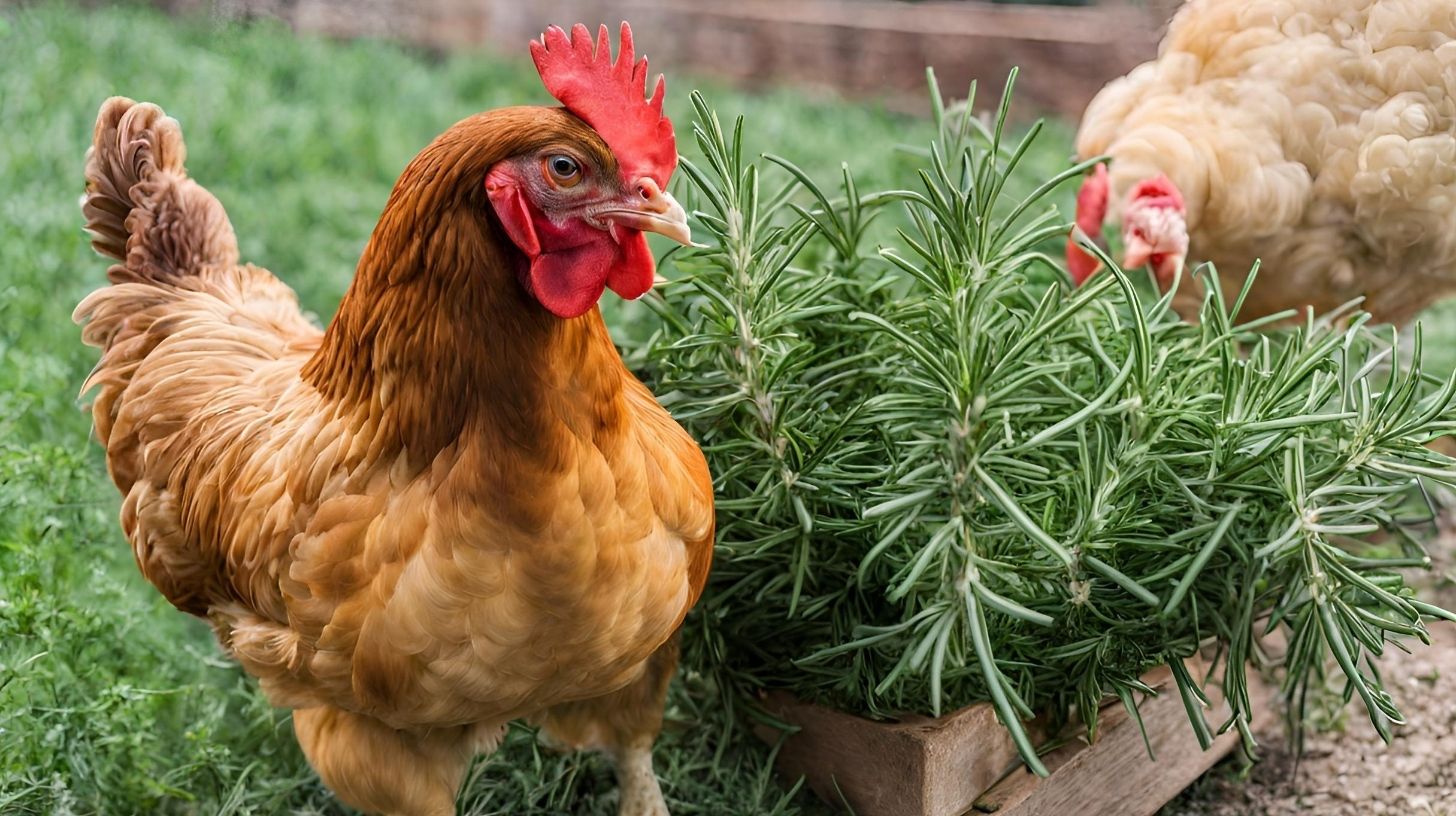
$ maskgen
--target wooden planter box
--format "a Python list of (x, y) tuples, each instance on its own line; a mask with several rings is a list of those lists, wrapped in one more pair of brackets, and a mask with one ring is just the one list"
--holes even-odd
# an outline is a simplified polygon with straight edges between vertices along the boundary
[[(1209, 751), (1201, 751), (1168, 668), (1162, 667), (1143, 676), (1143, 681), (1161, 693), (1140, 703), (1140, 710), (1157, 762), (1149, 759), (1139, 728), (1116, 700), (1104, 705), (1099, 714), (1099, 736), (1091, 745), (1079, 730), (1070, 731), (1066, 743), (1042, 757), (1051, 775), (1043, 780), (1026, 770), (989, 704), (976, 704), (937, 718), (909, 717), (893, 722), (871, 721), (772, 692), (764, 697), (765, 708), (800, 730), (786, 738), (778, 756), (778, 769), (789, 779), (803, 778), (823, 800), (861, 816), (958, 816), (991, 812), (1004, 816), (1150, 816), (1237, 746), (1239, 736), (1234, 730), (1217, 737)], [(1250, 672), (1250, 693), (1256, 730), (1272, 720), (1276, 690)], [(1204, 716), (1213, 728), (1227, 719), (1228, 711), (1216, 677), (1204, 689), (1212, 705)], [(1192, 677), (1203, 678), (1208, 668), (1202, 659), (1185, 661)], [(781, 739), (780, 731), (761, 725), (758, 736), (772, 743)], [(1039, 723), (1031, 723), (1033, 741), (1045, 743), (1047, 735)]]

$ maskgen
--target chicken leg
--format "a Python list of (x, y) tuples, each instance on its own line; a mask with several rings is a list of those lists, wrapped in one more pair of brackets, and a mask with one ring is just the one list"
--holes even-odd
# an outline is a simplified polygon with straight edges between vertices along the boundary
[(652, 745), (661, 729), (666, 692), (678, 661), (678, 639), (675, 635), (642, 663), (640, 675), (630, 684), (610, 694), (553, 707), (532, 718), (540, 727), (543, 740), (553, 746), (571, 750), (600, 750), (613, 761), (620, 788), (618, 816), (668, 816), (668, 810), (652, 765)]

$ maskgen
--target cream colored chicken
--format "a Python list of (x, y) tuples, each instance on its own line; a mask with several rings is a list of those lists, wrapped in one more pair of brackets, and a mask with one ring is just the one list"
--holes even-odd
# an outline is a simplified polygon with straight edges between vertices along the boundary
[[(1086, 158), (1108, 153), (1112, 160), (1105, 181), (1092, 175), (1079, 198), (1079, 226), (1095, 235), (1103, 211), (1121, 223), (1127, 266), (1150, 265), (1166, 285), (1187, 259), (1216, 263), (1227, 298), (1237, 293), (1255, 259), (1263, 265), (1242, 315), (1248, 317), (1309, 305), (1322, 312), (1361, 295), (1375, 318), (1400, 323), (1456, 288), (1456, 0), (1191, 0), (1175, 15), (1158, 57), (1108, 85), (1088, 106), (1077, 137), (1077, 153)], [(1069, 245), (1069, 264), (1079, 281), (1096, 270), (1096, 262)], [(1178, 302), (1185, 315), (1198, 292), (1185, 275)]]

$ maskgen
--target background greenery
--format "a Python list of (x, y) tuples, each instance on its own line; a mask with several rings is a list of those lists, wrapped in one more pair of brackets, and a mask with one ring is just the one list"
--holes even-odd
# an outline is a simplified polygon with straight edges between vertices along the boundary
[[(192, 174), (221, 198), (233, 219), (245, 258), (277, 271), (324, 320), (332, 313), (395, 176), (413, 154), (450, 123), (484, 108), (548, 99), (527, 62), (471, 54), (439, 59), (381, 43), (302, 40), (278, 25), (174, 21), (148, 9), (0, 8), (0, 365), (0, 813), (342, 813), (314, 779), (294, 745), (285, 713), (270, 709), (249, 679), (220, 655), (205, 625), (177, 613), (139, 577), (116, 523), (117, 498), (74, 395), (95, 357), (69, 319), (74, 303), (104, 280), (105, 262), (91, 252), (80, 227), (81, 168), (96, 109), (107, 95), (122, 94), (159, 103), (184, 124)], [(887, 185), (903, 171), (893, 145), (928, 141), (929, 124), (786, 92), (749, 97), (709, 88), (709, 98), (725, 117), (743, 111), (750, 122), (748, 151), (785, 155), (817, 178), (834, 177), (841, 159), (851, 159), (865, 189)], [(814, 806), (784, 792), (766, 771), (766, 748), (729, 738), (715, 697), (690, 681), (677, 685), (657, 763), (673, 813), (800, 813)], [(545, 754), (520, 730), (494, 759), (480, 763), (463, 802), (467, 813), (613, 813), (616, 792), (605, 764), (593, 756)], [(623, 339), (642, 337), (645, 313), (609, 300), (609, 321)], [(1059, 167), (1068, 151), (1067, 130), (1055, 130), (1028, 162)], [(1432, 349), (1453, 349), (1456, 326), (1449, 313), (1432, 321)], [(685, 127), (689, 81), (673, 76), (670, 108)]]

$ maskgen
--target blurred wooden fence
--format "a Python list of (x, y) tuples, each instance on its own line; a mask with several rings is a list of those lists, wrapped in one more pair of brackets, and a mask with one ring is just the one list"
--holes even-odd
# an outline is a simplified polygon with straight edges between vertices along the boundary
[(299, 30), (341, 37), (371, 36), (395, 38), (426, 47), (448, 49), (486, 45), (523, 52), (522, 45), (549, 24), (629, 20), (655, 71), (698, 73), (749, 86), (783, 83), (828, 88), (850, 96), (873, 98), (901, 111), (925, 111), (924, 66), (934, 66), (945, 93), (961, 97), (974, 78), (994, 95), (1011, 67), (1021, 65), (1017, 109), (1077, 116), (1102, 84), (1154, 55), (1163, 14), (1122, 4), (1081, 7), (1003, 5), (975, 2), (894, 2), (890, 0), (739, 0), (735, 2), (700, 2), (693, 0), (326, 0), (158, 0), (171, 9), (208, 10), (228, 16), (276, 15)]

